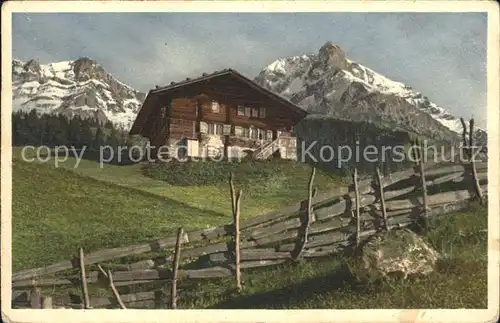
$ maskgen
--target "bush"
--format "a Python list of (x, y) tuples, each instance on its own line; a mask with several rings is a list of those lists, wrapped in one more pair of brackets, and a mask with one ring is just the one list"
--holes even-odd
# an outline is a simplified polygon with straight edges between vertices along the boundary
[(311, 168), (307, 165), (292, 161), (282, 160), (254, 161), (256, 160), (244, 161), (235, 161), (227, 160), (218, 162), (212, 161), (195, 161), (191, 160), (183, 162), (175, 160), (165, 163), (153, 163), (143, 166), (143, 175), (156, 179), (165, 181), (172, 185), (181, 186), (205, 186), (222, 184), (226, 185), (231, 171), (234, 175), (234, 181), (236, 185), (262, 184), (269, 188), (283, 185), (288, 180), (292, 180), (298, 175), (307, 178)]

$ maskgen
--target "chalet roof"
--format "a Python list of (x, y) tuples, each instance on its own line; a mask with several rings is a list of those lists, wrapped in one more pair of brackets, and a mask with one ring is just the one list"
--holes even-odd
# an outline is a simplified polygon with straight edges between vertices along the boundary
[(229, 77), (238, 82), (261, 93), (279, 105), (291, 110), (297, 115), (299, 120), (307, 116), (308, 113), (305, 110), (279, 95), (266, 89), (250, 79), (244, 76), (235, 70), (229, 68), (220, 71), (216, 71), (210, 74), (204, 73), (199, 77), (193, 79), (189, 78), (179, 82), (172, 82), (168, 85), (150, 90), (142, 106), (130, 131), (131, 135), (140, 133), (149, 113), (153, 109), (155, 104), (152, 101), (161, 96), (178, 89), (205, 82), (214, 79), (225, 77)]

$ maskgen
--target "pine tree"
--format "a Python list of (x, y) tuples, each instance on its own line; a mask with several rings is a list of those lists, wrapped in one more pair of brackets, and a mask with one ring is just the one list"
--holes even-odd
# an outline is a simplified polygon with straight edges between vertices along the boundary
[(74, 116), (69, 122), (69, 141), (70, 145), (75, 147), (77, 148), (81, 148), (80, 145), (80, 121), (78, 116)]
[(51, 147), (55, 146), (52, 141), (53, 135), (54, 130), (58, 130), (53, 127), (51, 127), (51, 120), (55, 119), (54, 115), (44, 114), (41, 119), (40, 121), (41, 131), (40, 136), (41, 144), (44, 145)]
[(112, 147), (117, 151), (117, 147), (121, 144), (120, 143), (118, 135), (118, 131), (113, 127), (112, 127), (109, 135), (106, 139), (106, 144)]
[(101, 127), (99, 125), (98, 127), (95, 135), (94, 144), (94, 149), (99, 150), (103, 145), (104, 147), (105, 140), (103, 131)]
[(113, 123), (109, 120), (107, 120), (105, 124), (105, 128), (108, 129), (114, 129), (114, 127)]
[(22, 141), (20, 128), (21, 116), (21, 112), (17, 112), (12, 114), (12, 142), (13, 146), (20, 146)]
[(24, 121), (25, 126), (23, 130), (25, 133), (26, 139), (25, 137), (26, 141), (23, 145), (33, 145), (35, 146), (39, 144), (39, 136), (37, 135), (39, 132), (39, 119), (36, 110), (32, 110), (25, 116)]
[(129, 141), (129, 139), (126, 132), (125, 131), (121, 131), (120, 134), (120, 143), (121, 145), (129, 147), (128, 145)]
[(69, 121), (64, 115), (60, 114), (57, 116), (57, 120), (53, 120), (54, 124), (57, 128), (57, 129), (54, 133), (54, 140), (56, 145), (64, 145), (68, 146), (69, 144)]
[(89, 148), (93, 146), (93, 142), (94, 140), (92, 131), (91, 126), (91, 120), (89, 119), (82, 119), (80, 125), (80, 140), (82, 147), (84, 147)]

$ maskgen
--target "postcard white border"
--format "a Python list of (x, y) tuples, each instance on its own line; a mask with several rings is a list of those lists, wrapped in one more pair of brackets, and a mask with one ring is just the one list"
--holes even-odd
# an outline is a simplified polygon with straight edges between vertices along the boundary
[[(162, 322), (170, 321), (175, 322), (325, 322), (337, 321), (366, 322), (482, 322), (497, 321), (499, 306), (499, 255), (500, 251), (499, 232), (500, 228), (499, 215), (499, 147), (500, 116), (499, 85), (499, 5), (493, 1), (105, 1), (9, 1), (2, 4), (2, 72), (1, 119), (2, 125), (1, 148), (1, 280), (2, 318), (8, 322)], [(378, 309), (356, 310), (131, 310), (34, 310), (11, 309), (11, 226), (12, 158), (11, 135), (12, 88), (11, 84), (12, 54), (12, 12), (197, 12), (488, 12), (487, 71), (488, 101), (488, 121), (487, 125), (489, 154), (488, 172), (489, 176), (488, 192), (489, 197), (488, 272), (488, 310), (434, 310), (418, 309), (390, 310)]]

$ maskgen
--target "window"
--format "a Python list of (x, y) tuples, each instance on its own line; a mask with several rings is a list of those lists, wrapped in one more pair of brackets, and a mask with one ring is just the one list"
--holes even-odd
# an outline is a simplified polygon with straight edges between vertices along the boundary
[(262, 129), (258, 129), (258, 139), (261, 140), (265, 140), (266, 132), (266, 131)]
[(243, 134), (243, 128), (238, 126), (235, 126), (235, 136), (242, 136)]
[(258, 109), (253, 109), (250, 107), (245, 106), (241, 105), (238, 105), (238, 113), (237, 111), (238, 116), (254, 117), (258, 117)]
[(243, 132), (242, 133), (243, 137), (247, 137), (246, 138), (250, 137), (250, 129), (248, 128), (242, 128)]
[(217, 113), (221, 112), (220, 111), (220, 106), (218, 102), (216, 101), (212, 101), (211, 107), (212, 111), (212, 112)]
[(259, 112), (258, 108), (252, 108), (252, 117), (258, 118), (259, 117), (259, 113), (257, 112)]
[(200, 133), (207, 133), (208, 131), (208, 124), (204, 122), (200, 122)]
[(245, 114), (245, 107), (240, 105), (238, 105), (238, 116), (244, 116)]
[(250, 138), (254, 139), (258, 139), (258, 129), (256, 128), (252, 128), (254, 127), (250, 128)]
[(167, 107), (165, 106), (163, 106), (160, 111), (160, 118), (162, 118), (162, 119), (166, 117), (166, 111)]
[(215, 125), (213, 124), (208, 124), (208, 133), (211, 134), (215, 134)]
[(272, 134), (273, 136), (272, 130), (268, 130), (267, 133), (267, 138), (265, 139), (269, 140), (272, 140)]
[(231, 125), (229, 124), (224, 124), (223, 127), (223, 134), (226, 135), (230, 135), (231, 133)]
[(260, 109), (260, 118), (265, 118), (266, 116), (266, 108), (262, 107)]
[(223, 133), (223, 125), (221, 124), (216, 124), (215, 127), (215, 134), (220, 135), (224, 134)]

